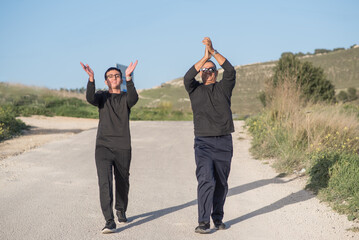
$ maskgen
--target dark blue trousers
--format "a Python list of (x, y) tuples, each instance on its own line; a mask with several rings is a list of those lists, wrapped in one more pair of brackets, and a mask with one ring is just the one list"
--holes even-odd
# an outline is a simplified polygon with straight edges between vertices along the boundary
[(113, 202), (113, 177), (115, 177), (115, 209), (117, 210), (126, 211), (128, 203), (129, 183), (129, 173), (131, 158), (131, 150), (111, 149), (101, 146), (96, 146), (95, 156), (97, 172), (98, 176), (98, 181), (100, 197), (101, 208), (106, 221), (114, 220), (113, 209), (112, 210)]
[(197, 193), (198, 203), (198, 222), (204, 222), (209, 223), (211, 216), (213, 221), (222, 221), (224, 212), (223, 213), (223, 208), (228, 190), (228, 184), (227, 182), (230, 171), (231, 161), (233, 154), (232, 136), (228, 135), (212, 137), (195, 137), (195, 142), (194, 147), (195, 151), (196, 171), (196, 175), (198, 183)]

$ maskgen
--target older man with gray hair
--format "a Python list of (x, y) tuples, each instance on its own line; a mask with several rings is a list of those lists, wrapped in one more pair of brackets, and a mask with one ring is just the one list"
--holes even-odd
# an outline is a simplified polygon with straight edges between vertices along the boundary
[[(194, 131), (195, 138), (194, 143), (196, 170), (196, 175), (198, 183), (197, 193), (198, 203), (198, 221), (199, 225), (195, 228), (195, 233), (206, 233), (210, 232), (210, 218), (211, 216), (216, 229), (222, 230), (226, 229), (226, 225), (222, 222), (224, 213), (223, 209), (228, 189), (228, 180), (233, 152), (232, 138), (231, 134), (234, 130), (231, 108), (231, 101), (232, 91), (235, 85), (235, 78), (236, 74), (235, 70), (228, 60), (215, 50), (212, 45), (210, 38), (206, 37), (202, 41), (205, 46), (205, 56), (188, 70), (184, 77), (184, 84), (190, 98), (193, 113)], [(209, 59), (213, 56), (224, 70), (222, 80), (217, 82), (218, 71), (214, 63)], [(195, 78), (199, 72), (203, 83), (196, 81)]]

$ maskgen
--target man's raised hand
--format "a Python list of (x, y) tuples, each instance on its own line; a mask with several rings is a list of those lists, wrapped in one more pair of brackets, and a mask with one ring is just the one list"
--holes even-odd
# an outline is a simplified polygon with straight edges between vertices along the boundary
[(204, 56), (208, 61), (211, 57), (211, 53), (210, 53), (208, 48), (206, 45), (205, 50), (205, 54)]
[(213, 54), (214, 53), (214, 49), (210, 38), (209, 37), (205, 37), (202, 42), (206, 47), (208, 50), (210, 54)]
[(86, 65), (81, 62), (80, 63), (81, 65), (85, 71), (89, 76), (89, 81), (93, 82), (94, 80), (94, 73), (92, 69), (90, 68), (88, 64), (86, 64)]
[[(135, 68), (136, 68), (138, 61), (137, 59), (134, 64), (133, 62), (132, 64), (132, 61), (127, 68), (125, 72), (126, 77), (126, 81), (130, 81), (131, 79), (131, 75)], [(130, 80), (127, 80), (128, 79)]]

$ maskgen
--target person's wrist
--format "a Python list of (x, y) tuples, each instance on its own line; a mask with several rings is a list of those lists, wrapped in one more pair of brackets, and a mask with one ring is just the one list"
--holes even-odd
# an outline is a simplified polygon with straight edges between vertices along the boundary
[(212, 56), (216, 55), (217, 53), (218, 55), (218, 51), (214, 49), (213, 50), (211, 53)]
[(130, 75), (126, 75), (126, 81), (128, 81), (132, 80), (132, 76)]

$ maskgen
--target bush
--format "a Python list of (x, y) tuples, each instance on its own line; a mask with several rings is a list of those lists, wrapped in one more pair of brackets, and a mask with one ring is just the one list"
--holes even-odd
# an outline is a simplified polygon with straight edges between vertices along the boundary
[(315, 159), (315, 163), (310, 172), (310, 180), (307, 188), (315, 191), (320, 194), (320, 197), (328, 201), (332, 202), (333, 207), (341, 213), (345, 213), (351, 216), (351, 219), (359, 218), (359, 175), (359, 154), (332, 152), (323, 152), (311, 157)]
[(5, 106), (0, 106), (0, 141), (2, 141), (10, 138), (21, 133), (21, 131), (28, 128), (22, 121), (15, 118), (15, 115), (11, 108), (3, 107)]
[(327, 53), (331, 52), (331, 50), (325, 49), (315, 49), (314, 54), (318, 54)]
[(351, 87), (347, 89), (348, 95), (348, 99), (349, 101), (353, 101), (357, 99), (358, 98), (357, 95), (357, 89), (352, 87)]
[(348, 95), (345, 91), (341, 90), (337, 96), (337, 99), (342, 102), (346, 102), (348, 99)]
[(328, 187), (328, 183), (330, 179), (330, 173), (329, 175), (330, 170), (335, 163), (341, 158), (340, 153), (328, 151), (329, 152), (320, 152), (313, 154), (309, 156), (311, 161), (313, 162), (313, 165), (309, 171), (309, 175), (310, 177), (309, 182), (306, 187), (306, 188), (311, 190), (318, 194), (319, 190), (323, 189)]
[[(297, 88), (301, 91), (303, 97), (308, 101), (312, 101), (316, 102), (320, 101), (333, 102), (335, 99), (335, 94), (334, 87), (331, 82), (325, 79), (324, 70), (318, 67), (314, 67), (311, 62), (302, 62), (297, 59), (293, 54), (286, 54), (281, 57), (278, 62), (274, 69), (274, 73), (273, 77), (269, 80), (269, 84), (268, 84), (270, 88), (275, 88), (287, 81), (293, 82), (297, 84)], [(268, 99), (269, 101), (272, 97), (270, 95)]]

